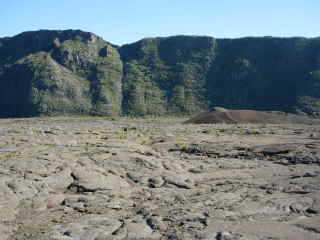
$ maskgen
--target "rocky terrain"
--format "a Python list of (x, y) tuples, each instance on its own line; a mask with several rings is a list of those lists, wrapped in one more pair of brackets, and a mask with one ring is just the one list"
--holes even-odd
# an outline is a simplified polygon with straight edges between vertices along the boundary
[(99, 118), (35, 118), (31, 119), (0, 119), (0, 240), (93, 240), (122, 239), (158, 239), (249, 240), (304, 240), (320, 240), (320, 125), (289, 125), (243, 124), (187, 125), (181, 124), (185, 119), (123, 119), (110, 120)]
[(112, 116), (127, 115), (139, 116), (152, 115), (184, 115), (195, 114), (217, 106), (233, 109), (271, 110), (320, 116), (320, 38), (305, 38), (251, 37), (236, 39), (219, 39), (203, 36), (176, 36), (161, 38), (148, 38), (129, 44), (117, 46), (92, 33), (76, 30), (42, 30), (38, 31), (25, 32), (12, 37), (0, 38), (0, 117), (22, 117), (72, 114)]

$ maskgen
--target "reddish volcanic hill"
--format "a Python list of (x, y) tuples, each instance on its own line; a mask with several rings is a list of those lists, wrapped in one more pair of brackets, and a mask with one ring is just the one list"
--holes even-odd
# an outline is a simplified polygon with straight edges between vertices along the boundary
[(291, 123), (310, 123), (314, 121), (309, 118), (292, 114), (288, 114), (281, 112), (269, 112), (265, 111), (245, 110), (238, 110), (226, 109), (217, 107), (212, 110), (208, 112), (202, 113), (186, 121), (185, 123), (201, 124), (216, 123), (226, 123), (230, 124), (235, 123), (268, 123), (272, 124)]

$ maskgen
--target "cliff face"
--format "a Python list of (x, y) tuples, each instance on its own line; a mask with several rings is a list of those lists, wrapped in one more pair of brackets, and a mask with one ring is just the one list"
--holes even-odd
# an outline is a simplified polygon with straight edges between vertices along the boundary
[(181, 37), (146, 39), (130, 45), (123, 46), (120, 51), (123, 61), (125, 62), (123, 84), (123, 107), (124, 113), (133, 114), (150, 114), (173, 113), (192, 113), (208, 107), (208, 94), (206, 86), (207, 76), (215, 56), (216, 41), (208, 37)]
[(308, 88), (315, 83), (315, 79), (310, 78), (312, 72), (319, 68), (320, 61), (319, 46), (320, 39), (315, 39), (293, 38), (289, 39), (273, 38), (246, 38), (235, 40), (218, 40), (219, 52), (215, 66), (210, 74), (209, 87), (212, 94), (210, 97), (214, 104), (238, 108), (253, 108), (271, 110), (277, 110), (294, 111), (298, 106), (299, 97), (304, 94), (308, 95), (311, 94)]
[(74, 30), (48, 31), (26, 32), (11, 38), (0, 38), (0, 116), (30, 116), (60, 114), (64, 113), (81, 114), (116, 115), (121, 113), (133, 115), (188, 114), (206, 110), (214, 106), (222, 106), (228, 108), (246, 108), (266, 110), (297, 111), (316, 115), (320, 113), (320, 38), (311, 39), (301, 38), (270, 38), (215, 39), (208, 37), (179, 36), (166, 38), (148, 38), (119, 48), (90, 33)]
[(0, 116), (33, 116), (43, 114), (48, 115), (65, 113), (82, 114), (89, 114), (118, 115), (121, 110), (121, 92), (122, 62), (116, 47), (93, 34), (80, 31), (44, 31), (23, 33), (15, 37), (2, 40), (0, 50), (1, 61), (0, 80), (1, 85), (0, 94)]
[(213, 106), (223, 106), (229, 108), (245, 108), (266, 110), (297, 111), (302, 111), (310, 114), (319, 113), (320, 81), (320, 39), (291, 38), (287, 39), (277, 38), (269, 38), (217, 39), (202, 37), (173, 37), (169, 38), (147, 39), (134, 44), (128, 45), (121, 48), (121, 54), (125, 63), (124, 80), (124, 112), (129, 113), (150, 113), (155, 114), (159, 112), (189, 113), (201, 111)]

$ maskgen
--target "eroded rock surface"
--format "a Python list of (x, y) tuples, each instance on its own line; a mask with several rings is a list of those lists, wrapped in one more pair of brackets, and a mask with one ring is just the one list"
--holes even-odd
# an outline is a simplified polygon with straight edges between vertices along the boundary
[(183, 119), (135, 120), (120, 119), (116, 121), (110, 121), (99, 118), (42, 118), (38, 119), (0, 120), (0, 240), (81, 240), (134, 239), (201, 239), (205, 240), (224, 239), (232, 240), (301, 239), (316, 240), (320, 238), (320, 127), (316, 125), (182, 125)]

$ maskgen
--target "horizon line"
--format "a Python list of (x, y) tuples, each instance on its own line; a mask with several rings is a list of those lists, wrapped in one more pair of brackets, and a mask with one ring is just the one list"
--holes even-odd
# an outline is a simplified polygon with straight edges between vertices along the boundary
[(320, 38), (320, 35), (311, 37), (307, 37), (302, 35), (282, 36), (272, 35), (247, 35), (236, 37), (215, 37), (211, 35), (199, 34), (187, 34), (183, 33), (179, 34), (170, 34), (166, 35), (150, 36), (142, 37), (134, 41), (130, 41), (126, 43), (118, 44), (119, 43), (114, 44), (113, 42), (106, 39), (102, 34), (98, 34), (92, 31), (88, 31), (86, 30), (73, 28), (57, 29), (52, 29), (46, 28), (48, 29), (42, 28), (44, 29), (30, 30), (22, 31), (18, 33), (11, 35), (0, 36), (0, 39), (13, 38), (25, 33), (29, 33), (45, 31), (59, 32), (68, 31), (81, 31), (81, 32), (93, 34), (101, 38), (105, 41), (115, 45), (121, 46), (130, 44), (138, 42), (147, 39), (167, 38), (174, 37), (183, 37), (181, 36), (190, 37), (206, 37), (215, 39), (220, 40), (235, 40), (239, 39), (258, 38), (267, 38), (288, 39), (315, 39)]

